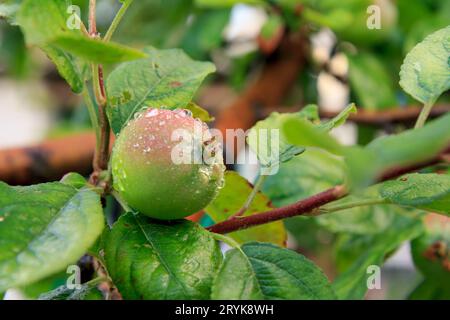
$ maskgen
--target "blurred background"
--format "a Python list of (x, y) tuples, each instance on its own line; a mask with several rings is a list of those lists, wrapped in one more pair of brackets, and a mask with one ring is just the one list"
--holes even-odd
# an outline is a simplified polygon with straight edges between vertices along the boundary
[[(360, 110), (348, 123), (332, 132), (344, 144), (367, 144), (375, 137), (388, 133), (399, 132), (413, 125), (420, 109), (419, 105), (403, 92), (398, 84), (400, 66), (407, 52), (427, 35), (447, 25), (450, 17), (450, 0), (275, 0), (271, 1), (255, 0), (240, 1), (226, 0), (140, 0), (133, 3), (113, 40), (139, 48), (150, 45), (160, 48), (183, 48), (193, 59), (213, 61), (218, 71), (204, 83), (194, 100), (216, 118), (212, 125), (222, 130), (234, 128), (248, 129), (257, 121), (266, 117), (272, 112), (293, 112), (310, 103), (318, 104), (322, 118), (332, 117), (351, 102), (355, 102)], [(90, 128), (89, 116), (80, 96), (74, 94), (45, 55), (39, 49), (26, 47), (21, 29), (0, 20), (0, 179), (11, 184), (28, 184), (58, 179), (67, 171), (90, 172), (95, 138)], [(348, 265), (354, 249), (347, 249), (349, 235), (339, 234), (312, 219), (295, 218), (285, 222), (289, 232), (288, 246), (304, 254), (318, 263), (331, 278)], [(368, 299), (405, 299), (420, 281), (422, 275), (414, 268), (408, 243), (391, 255), (382, 270), (382, 290), (369, 290)], [(100, 32), (104, 32), (120, 6), (117, 0), (98, 0), (98, 22)], [(449, 110), (449, 93), (442, 95), (433, 112), (433, 118)], [(234, 168), (251, 182), (256, 178), (257, 168), (242, 165)], [(72, 0), (80, 7), (82, 16), (86, 22), (88, 0)], [(323, 172), (318, 168), (316, 172), (307, 172), (303, 177), (317, 182)], [(354, 240), (363, 251), (365, 232), (357, 232)], [(33, 289), (9, 294), (33, 298)], [(284, 197), (276, 199), (276, 191), (274, 205), (281, 205), (290, 201)]]

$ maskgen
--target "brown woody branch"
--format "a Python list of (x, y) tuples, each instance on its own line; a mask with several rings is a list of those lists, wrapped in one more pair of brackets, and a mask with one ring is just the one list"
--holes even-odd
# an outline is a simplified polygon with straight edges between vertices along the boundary
[[(98, 108), (100, 135), (100, 140), (94, 153), (93, 166), (94, 171), (90, 177), (90, 182), (95, 185), (99, 184), (100, 180), (100, 175), (102, 171), (107, 169), (108, 165), (110, 146), (109, 148), (110, 138), (110, 127), (106, 112), (106, 95), (103, 76), (103, 69), (102, 65), (92, 64), (93, 80), (93, 87)], [(91, 38), (95, 38), (99, 37), (97, 33), (96, 16), (96, 0), (89, 0), (89, 34)], [(102, 186), (105, 190), (108, 186), (107, 183)]]
[(228, 233), (267, 223), (307, 213), (311, 212), (315, 209), (323, 205), (341, 198), (345, 196), (347, 193), (344, 186), (337, 186), (308, 198), (287, 206), (275, 209), (265, 212), (243, 217), (236, 217), (216, 224), (207, 228), (209, 231), (222, 234)]
[[(313, 214), (322, 206), (326, 204), (340, 199), (346, 196), (348, 193), (346, 189), (343, 185), (339, 185), (303, 200), (297, 202), (280, 208), (276, 208), (272, 210), (243, 217), (236, 217), (216, 224), (207, 228), (209, 231), (222, 234), (228, 233), (256, 226), (291, 217), (309, 214)], [(411, 172), (433, 165), (440, 163), (444, 155), (450, 154), (450, 146), (438, 155), (426, 161), (412, 165), (403, 167), (395, 168), (387, 171), (381, 175), (378, 181), (385, 181), (399, 176), (406, 173)]]
[(83, 133), (62, 138), (49, 140), (38, 145), (22, 148), (5, 149), (0, 151), (0, 180), (13, 185), (25, 185), (42, 182), (58, 180), (65, 174), (69, 172), (77, 172), (84, 175), (88, 175), (92, 170), (92, 161), (94, 153), (96, 141), (94, 133)]

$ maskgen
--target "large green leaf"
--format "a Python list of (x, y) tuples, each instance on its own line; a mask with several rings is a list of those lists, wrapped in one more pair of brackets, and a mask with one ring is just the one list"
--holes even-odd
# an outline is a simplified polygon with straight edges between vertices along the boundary
[(77, 261), (89, 248), (101, 233), (104, 226), (104, 220), (99, 195), (87, 187), (78, 189), (70, 185), (59, 183), (49, 183), (26, 187), (12, 187), (0, 182), (0, 291), (13, 287), (23, 286), (29, 284), (62, 270), (68, 265)]
[(396, 204), (407, 206), (411, 206), (435, 212), (450, 214), (450, 175), (442, 174), (408, 174), (396, 180), (384, 182), (381, 186), (380, 193), (383, 197)]
[(406, 56), (400, 71), (400, 84), (403, 89), (419, 101), (425, 104), (431, 104), (444, 92), (450, 88), (450, 25), (435, 32), (427, 37), (413, 48)]
[(215, 300), (221, 299), (228, 300), (261, 300), (265, 298), (254, 270), (247, 256), (237, 249), (233, 249), (228, 251), (214, 281), (212, 289), (211, 298)]
[(222, 254), (218, 244), (207, 231), (196, 224), (186, 220), (180, 220), (172, 222), (159, 222), (149, 219), (144, 216), (127, 213), (121, 217), (113, 226), (112, 230), (106, 235), (104, 243), (105, 259), (108, 271), (114, 282), (125, 299), (207, 299), (210, 295), (212, 282), (222, 260)]
[(50, 43), (59, 47), (69, 52), (77, 57), (85, 59), (89, 61), (102, 64), (116, 63), (139, 59), (146, 58), (146, 54), (138, 50), (119, 44), (111, 42), (106, 42), (100, 39), (94, 39), (79, 35), (63, 35), (55, 38)]
[(81, 34), (80, 30), (74, 29), (69, 29), (67, 23), (69, 16), (67, 9), (71, 2), (68, 0), (42, 0), (38, 1), (30, 0), (25, 0), (21, 6), (17, 16), (17, 21), (26, 36), (27, 43), (44, 47), (49, 45), (56, 46), (79, 57), (93, 62), (102, 63), (113, 63), (137, 59), (145, 57), (143, 53), (134, 49), (121, 45), (90, 38)]
[(48, 44), (49, 41), (64, 33), (79, 33), (79, 30), (70, 30), (67, 25), (66, 21), (69, 16), (66, 14), (67, 9), (71, 3), (69, 0), (42, 0), (38, 1), (30, 0), (24, 0), (17, 14), (17, 21), (24, 33), (27, 41), (27, 43), (37, 45), (44, 44)]
[[(218, 195), (208, 206), (205, 210), (209, 215), (213, 221), (218, 222), (223, 221), (239, 211), (246, 201), (252, 190), (252, 186), (245, 179), (235, 172), (231, 171), (227, 171), (225, 175), (225, 186), (220, 191)], [(254, 241), (269, 242), (284, 246), (286, 241), (286, 233), (282, 220), (274, 222), (248, 229), (231, 233), (230, 236), (240, 243)], [(263, 193), (258, 192), (253, 201), (249, 209), (245, 212), (243, 216), (247, 216), (252, 214), (271, 210), (272, 208), (270, 201)]]
[(293, 300), (308, 299), (335, 299), (335, 295), (325, 275), (315, 264), (296, 252), (265, 243), (248, 243), (242, 246), (242, 252), (237, 249), (229, 250), (214, 282), (212, 293), (212, 299), (289, 299)]
[(425, 127), (418, 129), (405, 131), (397, 135), (392, 135), (379, 138), (375, 140), (367, 146), (367, 150), (377, 157), (379, 162), (384, 164), (381, 166), (387, 169), (394, 166), (404, 166), (425, 161), (436, 156), (440, 152), (450, 145), (450, 113), (443, 116), (438, 119), (428, 123)]
[(423, 224), (419, 217), (404, 215), (397, 215), (392, 222), (390, 228), (374, 236), (370, 241), (366, 241), (367, 246), (363, 252), (353, 264), (345, 271), (338, 276), (332, 284), (337, 294), (340, 299), (362, 299), (367, 291), (368, 266), (375, 265), (381, 267), (384, 261), (386, 255), (396, 248), (405, 241), (415, 238), (423, 232)]
[(212, 63), (192, 61), (183, 51), (177, 49), (165, 50), (160, 50), (150, 47), (145, 50), (149, 57), (148, 59), (125, 63), (121, 65), (110, 74), (107, 83), (107, 90), (109, 101), (107, 110), (112, 129), (117, 134), (126, 123), (133, 118), (134, 114), (148, 107), (164, 107), (172, 109), (183, 108), (191, 101), (194, 94), (205, 77), (216, 69)]
[(354, 188), (362, 186), (366, 186), (371, 183), (382, 173), (398, 167), (402, 167), (425, 162), (430, 160), (443, 151), (450, 145), (450, 113), (427, 123), (424, 127), (413, 130), (407, 130), (399, 134), (380, 137), (372, 142), (364, 148), (348, 148), (345, 150), (346, 160), (349, 170), (349, 176)]

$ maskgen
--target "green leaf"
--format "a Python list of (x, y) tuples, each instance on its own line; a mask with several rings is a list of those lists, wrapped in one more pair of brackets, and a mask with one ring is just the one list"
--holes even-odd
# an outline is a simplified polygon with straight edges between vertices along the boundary
[(242, 246), (242, 252), (237, 249), (229, 250), (215, 280), (212, 291), (212, 299), (319, 299), (335, 299), (335, 295), (325, 275), (315, 264), (296, 252), (265, 243), (248, 243)]
[(207, 299), (210, 295), (212, 282), (222, 260), (222, 255), (218, 244), (207, 231), (196, 224), (186, 220), (180, 220), (172, 222), (158, 222), (139, 215), (126, 213), (114, 224), (112, 229), (106, 236), (104, 243), (105, 260), (109, 274), (125, 299)]
[(450, 145), (450, 114), (446, 114), (438, 119), (428, 123), (425, 127), (418, 129), (405, 131), (399, 134), (382, 137), (375, 140), (367, 146), (367, 150), (378, 158), (382, 168), (390, 168), (394, 166), (405, 166), (427, 160), (434, 157), (440, 152)]
[(420, 283), (418, 287), (415, 288), (413, 292), (409, 295), (408, 300), (444, 300), (448, 301), (450, 294), (450, 285), (446, 285), (449, 283), (443, 283), (443, 285), (439, 285), (435, 282), (425, 280)]
[(298, 113), (299, 117), (306, 119), (314, 123), (320, 123), (320, 119), (319, 110), (318, 106), (315, 104), (307, 104), (309, 105), (305, 105)]
[(287, 142), (285, 137), (281, 130), (284, 122), (288, 119), (309, 119), (310, 116), (314, 116), (314, 109), (317, 113), (317, 106), (310, 105), (301, 111), (294, 113), (288, 113), (282, 114), (275, 112), (265, 119), (257, 122), (250, 130), (247, 136), (247, 142), (249, 146), (257, 155), (262, 168), (262, 174), (266, 175), (270, 175), (277, 171), (280, 163), (289, 161), (294, 157), (304, 152), (304, 148), (295, 146)]
[(430, 211), (442, 213), (449, 215), (450, 213), (450, 175), (442, 174), (414, 174), (406, 175), (396, 180), (384, 182), (381, 186), (380, 192), (383, 197), (396, 204), (415, 207)]
[(358, 188), (362, 186), (366, 186), (375, 180), (377, 176), (386, 171), (399, 167), (403, 167), (428, 161), (446, 149), (450, 144), (450, 113), (435, 120), (429, 122), (424, 127), (413, 130), (407, 130), (399, 134), (381, 137), (374, 140), (364, 148), (348, 148), (345, 150), (346, 160), (349, 170), (350, 182), (354, 188)]
[(25, 35), (27, 43), (46, 48), (48, 46), (55, 46), (73, 54), (78, 57), (83, 58), (96, 63), (114, 63), (137, 59), (145, 57), (143, 53), (137, 50), (117, 44), (96, 39), (92, 39), (82, 35), (80, 31), (76, 29), (72, 30), (68, 28), (67, 21), (70, 17), (67, 11), (71, 1), (65, 0), (42, 0), (38, 1), (30, 0), (25, 0), (21, 6), (17, 16), (17, 20)]
[(24, 0), (17, 15), (17, 21), (24, 32), (27, 43), (37, 45), (44, 45), (49, 43), (49, 41), (64, 33), (78, 33), (74, 30), (71, 30), (67, 27), (66, 20), (69, 16), (67, 15), (66, 11), (70, 3), (68, 0), (42, 0), (38, 1), (30, 0)]
[(78, 57), (95, 63), (104, 64), (110, 64), (146, 58), (148, 56), (140, 51), (126, 46), (111, 42), (105, 42), (100, 39), (94, 39), (79, 35), (63, 35), (55, 38), (50, 43), (57, 46)]
[[(225, 174), (225, 187), (220, 190), (218, 196), (207, 206), (205, 210), (214, 222), (218, 222), (223, 221), (239, 211), (246, 201), (253, 188), (245, 179), (235, 172), (228, 170)], [(286, 233), (282, 220), (274, 222), (248, 229), (231, 233), (228, 235), (240, 243), (255, 241), (269, 242), (284, 246), (286, 241)], [(270, 201), (264, 194), (258, 192), (253, 201), (249, 209), (245, 212), (243, 216), (247, 216), (252, 214), (271, 210), (272, 208)]]
[(55, 46), (49, 45), (41, 47), (42, 49), (47, 55), (55, 64), (60, 75), (65, 79), (72, 89), (73, 93), (81, 93), (83, 89), (84, 85), (81, 73), (78, 68), (72, 56), (66, 52)]
[(398, 104), (393, 87), (393, 82), (385, 66), (379, 58), (369, 53), (362, 52), (355, 55), (347, 55), (350, 63), (349, 72), (349, 77), (351, 88), (355, 95), (359, 104), (365, 109), (376, 110), (393, 107)]
[(185, 33), (181, 42), (181, 46), (191, 57), (200, 59), (209, 55), (214, 49), (219, 48), (222, 43), (223, 38), (220, 36), (228, 23), (229, 22), (230, 10), (226, 9), (222, 10), (207, 10), (199, 12), (193, 16), (193, 21), (186, 33)]
[(69, 185), (77, 189), (83, 188), (86, 184), (86, 179), (81, 175), (77, 173), (69, 173), (65, 175), (64, 175), (60, 182), (64, 184)]
[(362, 299), (367, 291), (367, 279), (369, 275), (367, 272), (369, 266), (374, 265), (381, 267), (384, 261), (386, 255), (396, 248), (405, 241), (415, 238), (423, 232), (423, 225), (421, 220), (417, 218), (403, 215), (396, 215), (395, 220), (391, 223), (391, 227), (384, 232), (375, 235), (363, 253), (346, 271), (338, 275), (333, 284), (335, 291), (340, 299)]
[(326, 131), (331, 131), (331, 130), (344, 124), (349, 116), (351, 115), (349, 114), (356, 113), (357, 109), (354, 103), (351, 103), (343, 110), (336, 116), (332, 119), (325, 123), (320, 124), (319, 127)]
[(184, 108), (190, 103), (195, 92), (207, 75), (215, 71), (214, 65), (210, 63), (193, 61), (179, 49), (159, 50), (151, 47), (144, 50), (150, 58), (122, 64), (109, 75), (107, 83), (107, 90), (109, 101), (107, 110), (112, 129), (117, 134), (126, 123), (133, 118), (134, 114), (148, 107), (158, 108), (163, 107), (171, 109)]
[(417, 100), (425, 104), (433, 104), (441, 94), (450, 88), (450, 25), (435, 32), (427, 37), (413, 48), (406, 56), (400, 71), (400, 84), (403, 89)]
[(68, 265), (77, 261), (89, 248), (101, 233), (104, 226), (104, 220), (99, 195), (86, 187), (78, 190), (72, 186), (59, 183), (49, 183), (26, 187), (12, 187), (0, 182), (0, 291), (29, 284), (62, 270)]
[(225, 300), (261, 300), (265, 298), (257, 278), (248, 257), (243, 254), (238, 249), (234, 249), (228, 251), (214, 281), (211, 295), (211, 299), (216, 300), (224, 299)]
[(344, 148), (339, 143), (322, 128), (313, 124), (306, 120), (290, 118), (284, 122), (283, 131), (288, 143), (298, 146), (305, 147), (317, 147), (338, 155), (342, 154)]
[(211, 122), (215, 120), (215, 118), (210, 115), (209, 112), (196, 104), (192, 102), (191, 102), (184, 108), (192, 112), (192, 117), (202, 120), (204, 122)]

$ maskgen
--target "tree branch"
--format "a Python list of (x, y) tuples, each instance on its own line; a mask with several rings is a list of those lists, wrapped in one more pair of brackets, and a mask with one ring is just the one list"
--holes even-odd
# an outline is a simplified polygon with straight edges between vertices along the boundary
[[(248, 228), (291, 217), (302, 215), (314, 215), (320, 207), (326, 204), (341, 199), (349, 193), (343, 185), (339, 185), (320, 193), (287, 206), (275, 209), (265, 212), (243, 217), (236, 217), (232, 219), (221, 222), (207, 228), (209, 231), (222, 234), (228, 233)], [(445, 150), (428, 161), (409, 166), (391, 169), (380, 175), (378, 182), (395, 178), (403, 174), (421, 169), (433, 165), (437, 164), (442, 161), (442, 156), (450, 152), (450, 146)]]
[(73, 171), (85, 175), (92, 173), (92, 162), (96, 141), (95, 134), (91, 133), (83, 133), (62, 138), (49, 140), (37, 145), (33, 146), (0, 150), (0, 180), (13, 185), (26, 185), (43, 182), (58, 180), (65, 174)]
[(89, 0), (89, 33), (91, 37), (95, 37), (97, 35), (96, 18), (96, 0)]
[[(93, 88), (95, 95), (98, 108), (100, 133), (99, 141), (99, 145), (96, 146), (94, 155), (93, 164), (94, 171), (91, 175), (90, 182), (95, 185), (99, 184), (101, 172), (107, 169), (108, 165), (110, 146), (109, 148), (110, 136), (110, 127), (106, 112), (106, 95), (103, 77), (103, 69), (102, 65), (92, 64), (92, 70)], [(89, 33), (91, 38), (98, 38), (96, 22), (96, 0), (89, 0)], [(106, 189), (109, 186), (105, 185)]]
[(348, 194), (343, 185), (332, 188), (308, 198), (287, 206), (275, 209), (265, 212), (243, 217), (238, 217), (218, 223), (212, 226), (207, 228), (209, 231), (222, 234), (228, 233), (271, 222), (311, 212), (315, 209), (323, 205), (341, 198)]

